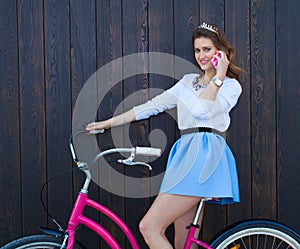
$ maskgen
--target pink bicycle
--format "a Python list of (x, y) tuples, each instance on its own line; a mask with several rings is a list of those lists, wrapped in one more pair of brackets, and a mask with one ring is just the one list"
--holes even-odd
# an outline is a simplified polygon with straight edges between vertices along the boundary
[[(98, 223), (83, 215), (84, 208), (88, 206), (102, 213), (108, 217), (120, 227), (128, 239), (133, 249), (138, 249), (139, 247), (132, 233), (126, 224), (115, 214), (107, 208), (100, 204), (88, 198), (88, 190), (91, 179), (91, 174), (89, 165), (78, 160), (73, 142), (73, 137), (72, 135), (69, 143), (73, 159), (78, 168), (84, 172), (86, 177), (84, 184), (78, 195), (69, 220), (67, 229), (65, 231), (49, 229), (42, 229), (45, 235), (34, 235), (21, 238), (4, 245), (1, 249), (48, 249), (53, 248), (81, 249), (86, 248), (75, 240), (75, 232), (79, 225), (83, 225), (94, 231), (105, 240), (109, 248), (117, 249), (121, 248), (114, 237)], [(193, 220), (188, 228), (189, 230), (184, 249), (189, 249), (192, 244), (197, 244), (199, 247), (207, 249), (263, 249), (280, 249), (287, 248), (300, 249), (300, 236), (292, 229), (282, 224), (275, 221), (265, 220), (250, 220), (241, 222), (224, 229), (213, 241), (210, 245), (196, 238), (195, 235), (200, 226), (198, 222), (205, 201), (213, 200), (211, 198), (205, 198), (200, 201)], [(139, 164), (146, 166), (151, 170), (151, 166), (143, 162), (135, 162), (134, 160), (136, 155), (156, 156), (160, 156), (161, 152), (160, 149), (145, 147), (137, 147), (133, 148), (116, 148), (107, 150), (100, 153), (95, 158), (94, 163), (98, 161), (103, 156), (114, 153), (129, 153), (129, 157), (124, 159), (120, 159), (119, 162), (130, 165)]]

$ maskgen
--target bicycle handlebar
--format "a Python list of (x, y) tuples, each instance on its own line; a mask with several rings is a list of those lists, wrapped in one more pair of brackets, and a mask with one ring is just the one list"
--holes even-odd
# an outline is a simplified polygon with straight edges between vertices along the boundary
[[(140, 164), (146, 166), (151, 170), (152, 169), (150, 165), (146, 163), (142, 162), (134, 162), (133, 159), (134, 159), (136, 155), (149, 156), (153, 156), (160, 157), (162, 153), (161, 149), (157, 148), (147, 147), (143, 147), (135, 146), (137, 147), (127, 148), (119, 148), (109, 149), (99, 153), (95, 158), (93, 161), (92, 165), (93, 165), (102, 157), (109, 154), (116, 153), (130, 153), (130, 157), (129, 157), (125, 159), (119, 159), (118, 162), (129, 165), (133, 165)], [(82, 131), (78, 131), (71, 135), (69, 143), (70, 148), (73, 159), (77, 166), (82, 165), (82, 163), (78, 160), (73, 140), (73, 138), (77, 135), (82, 133), (87, 134), (96, 134), (103, 133), (105, 129), (100, 129), (102, 130)]]
[(92, 130), (88, 131), (88, 134), (95, 134), (104, 133), (104, 129), (99, 129), (101, 130)]
[(157, 148), (147, 147), (137, 147), (139, 146), (135, 147), (135, 153), (136, 155), (153, 156), (160, 157), (162, 153), (161, 149)]

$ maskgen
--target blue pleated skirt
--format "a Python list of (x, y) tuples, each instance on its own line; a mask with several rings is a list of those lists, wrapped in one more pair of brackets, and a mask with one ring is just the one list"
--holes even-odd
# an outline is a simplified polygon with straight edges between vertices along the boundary
[(208, 132), (198, 132), (184, 135), (174, 144), (170, 152), (165, 173), (160, 190), (161, 193), (166, 193), (190, 196), (211, 197), (221, 199), (216, 203), (223, 204), (228, 204), (240, 201), (239, 194), (239, 186), (236, 165), (234, 157), (224, 138), (216, 134)]

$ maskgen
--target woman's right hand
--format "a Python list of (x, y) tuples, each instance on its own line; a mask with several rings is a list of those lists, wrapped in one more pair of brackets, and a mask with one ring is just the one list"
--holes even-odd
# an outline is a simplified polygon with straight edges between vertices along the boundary
[(136, 120), (135, 117), (135, 113), (133, 109), (132, 109), (128, 111), (119, 115), (118, 115), (106, 120), (97, 122), (93, 122), (87, 125), (86, 128), (87, 131), (100, 130), (108, 129), (112, 127), (126, 124)]
[(109, 121), (110, 120), (104, 120), (106, 121), (94, 122), (93, 122), (87, 125), (86, 128), (87, 131), (98, 130), (102, 130), (110, 128)]

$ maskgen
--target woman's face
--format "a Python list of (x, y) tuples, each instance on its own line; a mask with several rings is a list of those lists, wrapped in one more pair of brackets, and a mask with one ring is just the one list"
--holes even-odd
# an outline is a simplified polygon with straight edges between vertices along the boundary
[(202, 70), (204, 71), (214, 69), (214, 67), (211, 61), (211, 60), (218, 50), (213, 43), (211, 39), (202, 37), (200, 38), (196, 38), (194, 42), (194, 55), (197, 62), (201, 69)]

